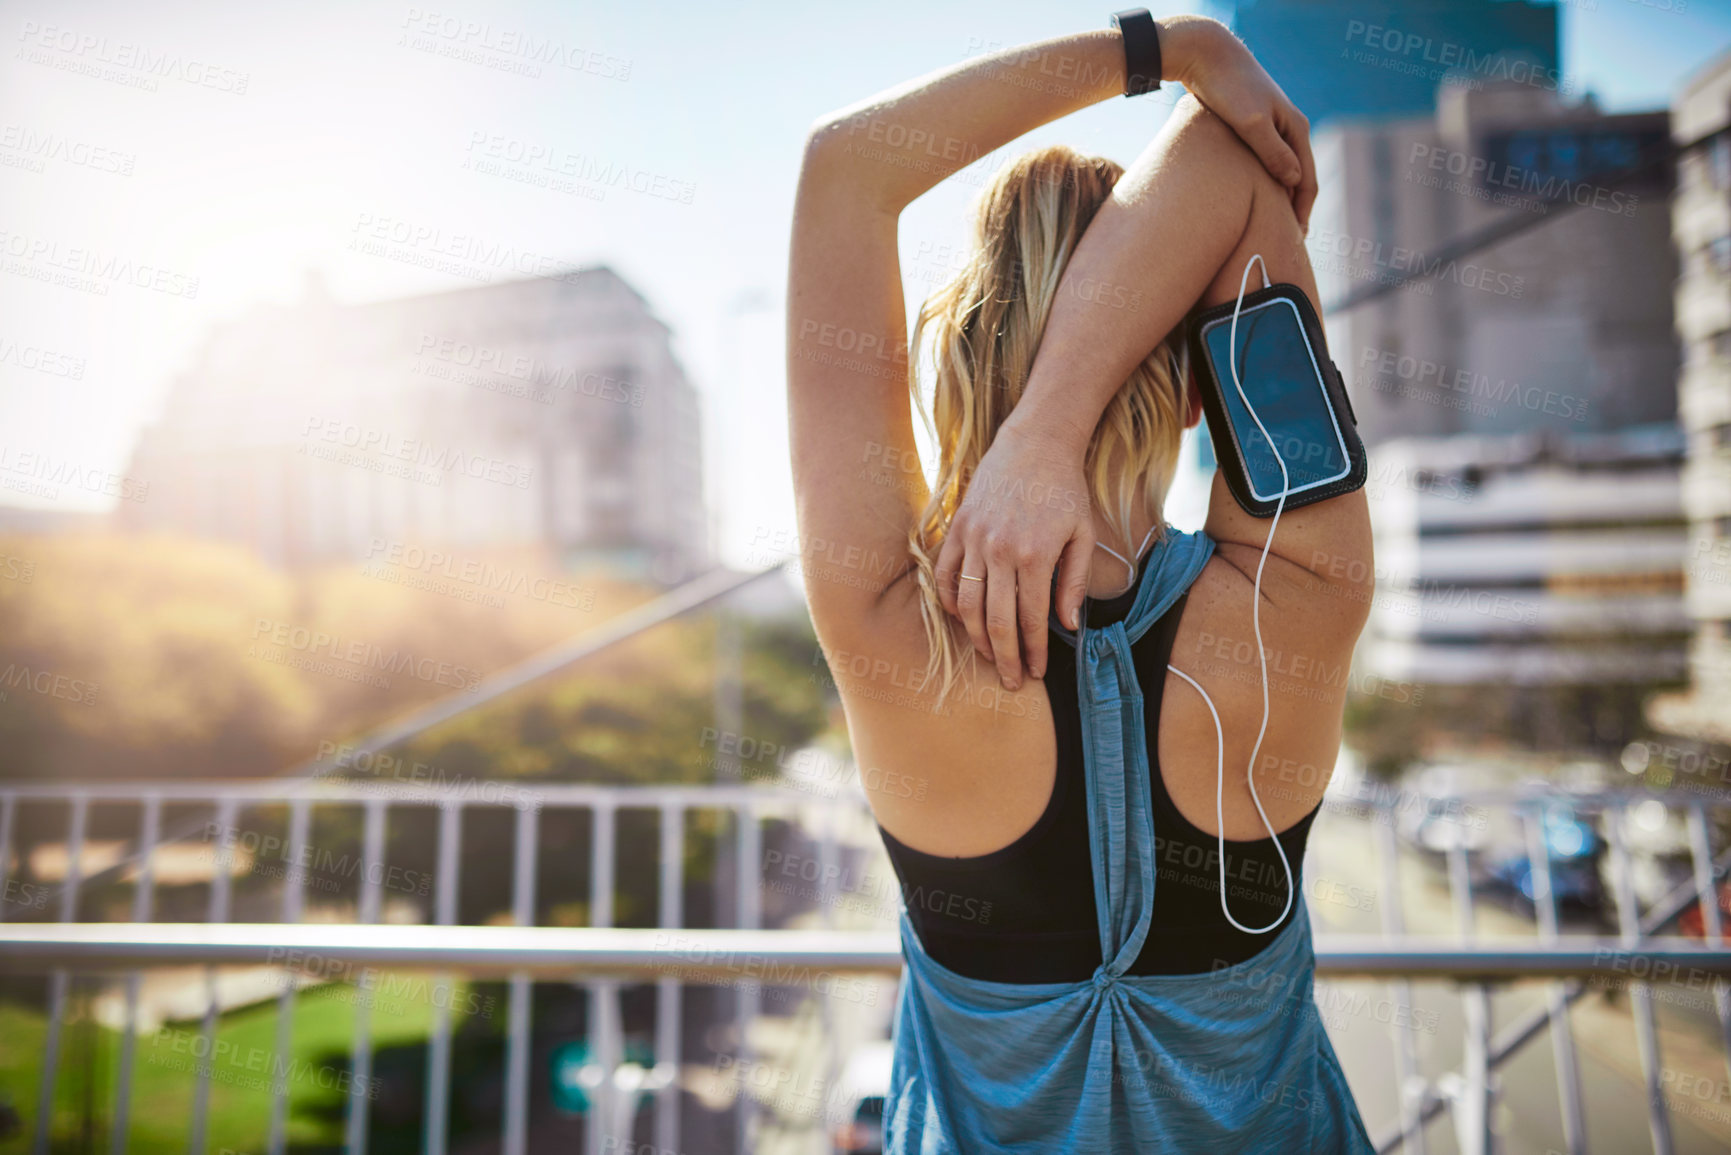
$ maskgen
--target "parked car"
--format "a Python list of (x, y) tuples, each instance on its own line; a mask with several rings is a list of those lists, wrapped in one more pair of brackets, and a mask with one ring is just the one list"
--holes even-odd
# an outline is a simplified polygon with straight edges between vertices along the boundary
[(850, 1058), (841, 1077), (841, 1120), (834, 1131), (833, 1144), (836, 1155), (883, 1155), (883, 1126), (885, 1099), (890, 1086), (893, 1046), (888, 1040), (862, 1045)]
[[(1542, 815), (1542, 841), (1547, 853), (1552, 892), (1560, 915), (1575, 911), (1600, 917), (1606, 908), (1606, 895), (1598, 864), (1606, 845), (1592, 824), (1578, 815), (1567, 801), (1547, 803)], [(1535, 911), (1538, 897), (1534, 864), (1525, 847), (1494, 859), (1487, 868), (1484, 888), (1488, 897), (1501, 895), (1529, 914)]]
[(1401, 783), (1387, 787), (1395, 800), (1394, 820), (1396, 831), (1403, 841), (1429, 857), (1441, 858), (1456, 846), (1474, 855), (1484, 850), (1493, 838), (1489, 816), (1482, 806), (1460, 801), (1461, 793), (1497, 784), (1493, 771), (1484, 767), (1439, 763), (1410, 772)]

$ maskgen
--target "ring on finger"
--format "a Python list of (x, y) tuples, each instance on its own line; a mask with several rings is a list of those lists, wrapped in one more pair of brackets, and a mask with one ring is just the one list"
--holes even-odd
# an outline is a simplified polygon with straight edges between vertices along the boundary
[(958, 575), (960, 580), (969, 581), (976, 581), (983, 582), (986, 578), (983, 576), (978, 576), (963, 574)]

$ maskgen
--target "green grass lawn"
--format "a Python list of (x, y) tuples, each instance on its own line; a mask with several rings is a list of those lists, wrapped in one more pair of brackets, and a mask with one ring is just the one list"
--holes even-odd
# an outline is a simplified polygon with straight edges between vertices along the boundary
[[(430, 1036), (437, 992), (430, 975), (385, 974), (369, 993), (341, 983), (303, 990), (296, 999), (290, 1060), (286, 1068), (274, 1065), (277, 1007), (275, 999), (227, 1013), (219, 1020), (207, 1128), (207, 1149), (255, 1155), (265, 1150), (273, 1099), (273, 1071), (280, 1071), (288, 1090), (288, 1142), (291, 1147), (340, 1149), (357, 998), (372, 997), (371, 1030), (374, 1048), (423, 1043)], [(135, 1045), (129, 1151), (146, 1155), (186, 1152), (199, 1065), (208, 1055), (198, 1021), (166, 1024), (162, 1031), (141, 1033)], [(115, 1103), (122, 1033), (79, 1019), (77, 998), (68, 1001), (69, 1021), (63, 1026), (54, 1113), (54, 1150), (81, 1150), (86, 1101), (92, 1102), (94, 1149), (106, 1152)], [(9, 1101), (23, 1122), (21, 1133), (0, 1140), (0, 1155), (23, 1155), (28, 1151), (36, 1110), (47, 1024), (41, 1009), (0, 1001), (0, 1101)], [(469, 991), (460, 983), (453, 992), (452, 1004), (462, 1010)]]

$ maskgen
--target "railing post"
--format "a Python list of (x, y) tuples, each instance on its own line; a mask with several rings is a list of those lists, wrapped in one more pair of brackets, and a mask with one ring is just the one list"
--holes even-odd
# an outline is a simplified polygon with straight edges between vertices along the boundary
[[(630, 1134), (615, 1084), (615, 1075), (622, 1058), (617, 985), (611, 980), (597, 979), (584, 983), (588, 1006), (589, 1062), (601, 1073), (601, 1080), (593, 1091), (586, 1123), (586, 1150), (599, 1152), (612, 1149), (608, 1137), (628, 1143)], [(613, 915), (616, 812), (612, 798), (598, 800), (591, 810), (591, 866), (590, 925), (599, 928), (612, 927)]]
[[(33, 1155), (48, 1155), (51, 1139), (53, 1099), (57, 1075), (63, 1017), (70, 984), (70, 974), (66, 968), (57, 968), (51, 973), (47, 1029), (38, 1104), (32, 1143)], [(67, 841), (66, 874), (62, 889), (59, 922), (75, 922), (80, 887), (82, 844), (84, 840), (88, 813), (88, 797), (80, 791), (71, 796)]]
[[(1425, 1155), (1423, 1124), (1428, 1088), (1419, 1073), (1410, 1033), (1396, 1029), (1395, 1034), (1397, 1093), (1401, 1122), (1404, 1155)], [(1377, 837), (1382, 886), (1389, 899), (1383, 905), (1383, 932), (1390, 940), (1397, 939), (1404, 933), (1397, 844), (1393, 825), (1394, 815), (1379, 803), (1373, 819), (1377, 824)], [(1411, 984), (1401, 978), (1391, 983), (1396, 1006), (1410, 1008), (1412, 1003)]]
[[(426, 1089), (425, 1146), (426, 1155), (447, 1155), (451, 1045), (451, 997), (435, 1000)], [(457, 909), (458, 853), (460, 845), (462, 805), (456, 798), (447, 798), (440, 804), (434, 923), (443, 926), (455, 925)], [(451, 973), (442, 973), (436, 981), (446, 985), (448, 994), (455, 981)]]
[[(1492, 1104), (1490, 1057), (1492, 1017), (1489, 995), (1485, 983), (1473, 983), (1462, 992), (1464, 1027), (1463, 1087), (1455, 1103), (1455, 1117), (1458, 1141), (1462, 1155), (1490, 1155), (1494, 1144), (1491, 1132)], [(1471, 943), (1476, 933), (1470, 866), (1466, 850), (1457, 837), (1448, 847), (1447, 856), (1450, 888), (1457, 916), (1457, 925), (1463, 944)]]
[[(1667, 1108), (1661, 1082), (1661, 1063), (1650, 984), (1642, 979), (1631, 983), (1631, 1005), (1634, 1015), (1638, 1050), (1645, 1080), (1650, 1131), (1655, 1155), (1671, 1155), (1672, 1145)], [(1612, 858), (1619, 923), (1624, 946), (1638, 946), (1642, 937), (1623, 825), (1626, 812), (1621, 803), (1612, 803), (1603, 812)]]
[(591, 910), (590, 924), (599, 927), (611, 927), (613, 923), (613, 910), (615, 886), (615, 872), (616, 810), (612, 798), (597, 802), (592, 812)]
[[(840, 821), (837, 804), (832, 797), (821, 806), (820, 876), (821, 924), (825, 929), (833, 928), (836, 921), (837, 887), (841, 875), (837, 828)], [(816, 994), (819, 1011), (820, 1027), (824, 1041), (823, 1086), (827, 1088), (837, 1086), (837, 1081), (843, 1072), (835, 1002), (831, 998)], [(821, 1116), (827, 1124), (831, 1122), (829, 1110), (825, 1110)]]
[[(198, 1068), (189, 1145), (190, 1155), (203, 1155), (206, 1148), (210, 1087), (213, 1076), (221, 1005), (216, 968), (206, 966), (204, 973), (206, 992), (206, 1007), (202, 1027), (205, 1057)], [(230, 916), (231, 876), (231, 856), (213, 851), (207, 922), (214, 924), (227, 922)], [(229, 795), (217, 798), (215, 825), (220, 840), (230, 848), (237, 843), (235, 827), (239, 800)]]
[[(127, 974), (125, 1019), (118, 1066), (113, 1129), (111, 1135), (111, 1155), (124, 1155), (128, 1145), (129, 1112), (136, 1044), (137, 1015), (142, 973), (135, 970)], [(143, 799), (140, 823), (140, 854), (131, 912), (133, 923), (152, 922), (153, 885), (151, 848), (155, 845), (160, 829), (161, 798), (152, 792)]]
[[(1715, 946), (1723, 946), (1723, 922), (1719, 906), (1718, 889), (1714, 881), (1713, 860), (1704, 805), (1698, 801), (1689, 808), (1688, 831), (1694, 877), (1703, 917), (1703, 934), (1705, 943)], [(1723, 979), (1715, 978), (1713, 985), (1716, 1008), (1721, 1030), (1721, 1045), (1729, 1076), (1731, 1074), (1731, 990)]]
[[(656, 1036), (654, 1052), (657, 1068), (667, 1075), (656, 1089), (654, 1144), (658, 1150), (675, 1151), (679, 1150), (681, 1091), (676, 1079), (681, 1059), (682, 1025), (681, 987), (677, 978), (663, 977), (657, 980)], [(674, 929), (683, 926), (684, 809), (678, 802), (666, 802), (660, 809), (659, 865), (660, 869), (658, 923), (663, 929)]]
[[(531, 1041), (532, 982), (527, 972), (516, 972), (511, 975), (508, 1020), (506, 1087), (503, 1140), (503, 1155), (525, 1155), (527, 1127), (529, 1066)], [(516, 814), (515, 859), (513, 877), (513, 915), (516, 926), (535, 925), (535, 895), (539, 810), (520, 802)]]
[[(285, 850), (280, 920), (284, 924), (300, 923), (304, 901), (304, 863), (306, 859), (310, 824), (310, 799), (297, 795), (290, 800), (288, 829)], [(283, 987), (278, 994), (278, 1011), (274, 1047), (277, 1072), (288, 1070), (298, 986), (298, 972), (285, 966), (282, 976)], [(267, 1143), (268, 1155), (285, 1155), (288, 1086), (286, 1080), (273, 1072), (271, 1117)]]
[[(371, 994), (363, 992), (361, 984), (371, 968), (363, 968), (355, 986), (351, 1072), (345, 1132), (347, 1155), (365, 1155), (368, 1144), (369, 1103), (372, 1091)], [(363, 877), (358, 898), (357, 922), (370, 925), (380, 920), (386, 817), (386, 800), (382, 795), (365, 799), (362, 862)]]
[[(12, 836), (17, 798), (15, 794), (9, 792), (0, 795), (0, 894), (5, 893), (9, 875)], [(0, 922), (4, 922), (6, 915), (6, 904), (0, 901)]]
[[(240, 964), (241, 957), (229, 952), (252, 950), (252, 964), (276, 965), (281, 952), (263, 953), (278, 938), (259, 938), (255, 929), (225, 938), (217, 926), (215, 935), (188, 937), (156, 933), (140, 935), (136, 925), (121, 935), (85, 937), (94, 927), (78, 927), (62, 937), (50, 926), (14, 927), (3, 937), (21, 947), (41, 951), (43, 941), (64, 941), (60, 953), (40, 956), (58, 983), (45, 1053), (43, 1105), (36, 1115), (33, 1142), (45, 1145), (52, 1132), (58, 1061), (70, 1057), (64, 1022), (78, 990), (74, 976), (87, 970), (134, 971), (126, 989), (128, 1008), (119, 1056), (114, 1125), (109, 1143), (114, 1155), (123, 1155), (128, 1145), (129, 1098), (137, 1071), (139, 1007), (142, 1001), (141, 968), (170, 964), (152, 960), (159, 949), (178, 950), (181, 964), (204, 967), (208, 994), (201, 1045), (208, 1058), (196, 1071), (205, 1090), (192, 1115), (195, 1149), (203, 1149), (209, 1125), (209, 1083), (215, 1080), (209, 1056), (215, 1056), (222, 1006), (217, 982), (223, 967)], [(214, 803), (215, 828), (224, 832), (213, 848), (208, 918), (217, 924), (228, 920), (235, 900), (234, 825), (237, 813), (246, 813), (260, 797), (279, 798), (287, 795), (261, 793), (257, 787), (222, 787), (169, 784), (156, 788), (133, 785), (130, 793), (96, 784), (56, 788), (27, 784), (0, 791), (0, 881), (10, 874), (20, 800), (61, 797), (71, 803), (65, 884), (57, 889), (60, 921), (78, 921), (83, 889), (99, 874), (85, 854), (90, 803), (106, 804), (116, 798), (136, 798), (142, 804), (138, 840), (147, 852), (135, 857), (137, 886), (131, 898), (133, 924), (147, 924), (153, 916), (154, 868), (164, 863), (148, 853), (166, 819), (162, 803), (204, 798)], [(1724, 949), (1724, 923), (1715, 888), (1731, 860), (1731, 849), (1721, 861), (1714, 859), (1707, 804), (1665, 793), (1661, 797), (1686, 813), (1693, 870), (1690, 881), (1675, 885), (1645, 909), (1636, 896), (1629, 814), (1619, 802), (1606, 802), (1605, 828), (1619, 912), (1618, 936), (1623, 949), (1644, 953), (1649, 961), (1669, 957), (1691, 973), (1730, 974), (1731, 954)], [(1421, 1144), (1425, 1125), (1454, 1101), (1462, 1151), (1488, 1149), (1494, 1071), (1549, 1024), (1557, 1055), (1559, 1090), (1565, 1112), (1564, 1131), (1571, 1152), (1584, 1149), (1575, 1057), (1567, 1008), (1585, 987), (1582, 979), (1551, 983), (1551, 999), (1513, 1016), (1515, 1021), (1494, 1035), (1488, 1004), (1480, 1021), (1472, 1004), (1495, 979), (1466, 979), (1462, 1005), (1468, 1021), (1464, 1075), (1447, 1077), (1465, 1091), (1443, 1097), (1415, 1071), (1401, 1085), (1409, 1096), (1418, 1087), (1419, 1110), (1415, 1121), (1403, 1109), (1402, 1130), (1381, 1140), (1381, 1149), (1390, 1149), (1416, 1130)], [(701, 791), (657, 790), (666, 800), (651, 804), (660, 807), (660, 923), (670, 929), (682, 925), (683, 846), (685, 807), (714, 804), (729, 808), (735, 815), (735, 830), (724, 838), (743, 869), (724, 884), (736, 913), (729, 921), (750, 929), (761, 927), (761, 821), (774, 793), (752, 795), (735, 787), (718, 793), (713, 802), (702, 798)], [(1584, 976), (1605, 973), (1603, 962), (1583, 958), (1582, 942), (1593, 948), (1610, 946), (1602, 940), (1562, 938), (1542, 810), (1521, 813), (1531, 866), (1539, 945), (1529, 950), (1510, 949), (1511, 959), (1498, 975), (1543, 965), (1546, 952), (1565, 949), (1572, 960), (1566, 964), (1568, 974)], [(625, 970), (595, 969), (595, 985), (657, 980), (656, 1058), (676, 1069), (681, 1040), (678, 1000), (683, 990), (680, 979), (667, 979), (662, 945), (649, 949), (645, 938), (627, 952), (634, 960), (616, 964)], [(595, 807), (591, 904), (595, 926), (602, 929), (616, 920), (612, 909), (617, 871), (617, 809), (631, 804), (616, 791), (573, 786), (564, 793), (566, 804)], [(1668, 1104), (1661, 1090), (1666, 1084), (1655, 1012), (1652, 979), (1634, 984), (1632, 1010), (1646, 1083), (1656, 1150), (1669, 1149)], [(507, 1093), (518, 1098), (520, 1146), (526, 1148), (527, 1101), (533, 1097), (525, 1068), (532, 1049), (532, 974), (555, 974), (546, 963), (525, 961), (508, 965), (537, 968), (514, 972), (509, 1082), (516, 1088)], [(1415, 956), (1413, 966), (1432, 976), (1488, 972), (1468, 970), (1475, 952), (1493, 950), (1490, 944), (1477, 943), (1470, 852), (1457, 845), (1448, 854), (1448, 872), (1465, 961), (1438, 966), (1439, 955)], [(452, 794), (440, 803), (439, 891), (434, 901), (437, 920), (446, 925), (456, 922), (457, 881), (461, 858), (460, 821), (462, 803)], [(377, 922), (381, 915), (383, 877), (381, 873), (389, 806), (380, 799), (368, 803), (364, 883), (356, 922)], [(290, 830), (285, 858), (294, 868), (285, 876), (282, 900), (283, 923), (298, 922), (304, 895), (300, 864), (304, 859), (312, 804), (308, 796), (291, 797)], [(538, 845), (538, 819), (519, 813), (512, 912), (516, 919), (533, 925)], [(1380, 809), (1377, 833), (1384, 884), (1389, 900), (1383, 911), (1385, 936), (1404, 930), (1400, 884), (1401, 858), (1392, 827), (1386, 826), (1387, 809)], [(591, 1005), (596, 1057), (612, 1067), (618, 1048), (605, 1042), (620, 1036), (616, 1005), (607, 993), (599, 989)], [(656, 1140), (666, 1149), (678, 1149), (680, 1091), (656, 1079)], [(610, 1080), (599, 1086), (596, 1099), (603, 1135), (628, 1136), (634, 1120), (620, 1113), (619, 1088)], [(498, 964), (486, 957), (494, 948), (470, 956), (459, 943), (442, 943), (435, 937), (416, 946), (429, 951), (430, 965), (464, 969), (473, 958), (477, 968)], [(1705, 941), (1697, 951), (1672, 939), (1648, 941), (1649, 936), (1662, 933), (1691, 904), (1701, 909)], [(759, 991), (743, 989), (748, 979), (715, 974), (705, 982), (732, 983), (744, 997), (735, 1004), (742, 1057), (751, 1058), (746, 1032)], [(831, 896), (837, 853), (833, 815), (822, 831), (823, 893)], [(288, 983), (279, 1003), (279, 1057), (287, 1054), (295, 984)], [(370, 1072), (370, 1023), (356, 1049), (356, 1070)], [(281, 1151), (283, 1117), (274, 1108), (287, 1102), (280, 1090), (273, 1109), (271, 1148)], [(1719, 1003), (1721, 1035), (1731, 1035), (1726, 1019), (1724, 980), (1714, 977), (1715, 999)], [(427, 1149), (441, 1155), (449, 1141), (429, 1119)], [(442, 1114), (449, 1097), (449, 1051), (438, 1087)], [(343, 939), (287, 934), (280, 940), (304, 945)], [(326, 787), (331, 797), (362, 801), (365, 795), (338, 786)], [(778, 949), (769, 935), (748, 949), (766, 951), (773, 959)], [(591, 945), (575, 941), (571, 946), (574, 959), (590, 949)], [(362, 1074), (359, 1085), (371, 1090), (370, 1074)], [(358, 966), (368, 958), (365, 947), (354, 957)], [(1411, 1038), (1397, 1035), (1397, 1044), (1410, 1048)], [(195, 943), (208, 941), (208, 947), (189, 954)], [(762, 1110), (758, 1102), (744, 1104), (745, 1110)], [(366, 1138), (363, 1117), (359, 1139), (363, 1146)], [(429, 1086), (429, 1115), (435, 1091)], [(748, 1124), (741, 1136), (753, 1134)], [(1598, 805), (1602, 795), (1586, 805)], [(347, 1128), (357, 1126), (352, 1115)], [(600, 952), (602, 939), (592, 945)]]
[[(1560, 1100), (1565, 1141), (1570, 1155), (1586, 1155), (1587, 1150), (1578, 1061), (1569, 1014), (1570, 1001), (1565, 983), (1554, 981), (1547, 985), (1547, 1007)], [(1544, 809), (1524, 811), (1522, 817), (1534, 891), (1533, 898), (1540, 942), (1549, 946), (1558, 940), (1559, 924), (1551, 873), (1549, 843), (1544, 831)]]
[[(736, 805), (737, 925), (742, 929), (758, 929), (761, 921), (762, 865), (761, 828), (756, 807), (750, 799)], [(748, 1030), (761, 1009), (761, 991), (758, 982), (741, 980), (736, 983), (736, 1033), (738, 1041), (738, 1059), (743, 1064), (752, 1060)], [(736, 1151), (750, 1151), (756, 1113), (756, 1102), (749, 1094), (741, 1093), (736, 1099), (738, 1110), (736, 1117)]]

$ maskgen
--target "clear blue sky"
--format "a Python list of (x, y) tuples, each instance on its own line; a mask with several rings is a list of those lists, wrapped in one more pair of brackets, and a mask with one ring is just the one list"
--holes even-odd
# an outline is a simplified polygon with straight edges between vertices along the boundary
[[(195, 301), (119, 284), (102, 297), (0, 271), (0, 447), (68, 455), (92, 467), (122, 468), (133, 436), (211, 324), (261, 301), (294, 299), (305, 269), (321, 270), (338, 299), (356, 301), (458, 287), (450, 276), (344, 250), (359, 213), (373, 213), (478, 236), (578, 263), (609, 262), (638, 287), (678, 335), (678, 352), (706, 399), (711, 495), (720, 505), (723, 558), (739, 561), (756, 526), (791, 529), (782, 390), (780, 307), (792, 186), (804, 130), (818, 115), (981, 50), (1103, 25), (1110, 10), (1048, 0), (953, 4), (923, 0), (883, 0), (870, 4), (407, 4), (345, 1), (286, 5), (67, 3), (6, 3), (0, 29), (10, 45), (0, 63), (0, 132), (47, 134), (132, 157), (130, 176), (51, 159), (41, 173), (0, 164), (0, 239), (86, 247), (200, 278)], [(1731, 45), (1731, 3), (1680, 0), (1582, 0), (1562, 6), (1565, 71), (1614, 111), (1664, 106), (1683, 76)], [(601, 203), (462, 170), (476, 133), (544, 144), (693, 186), (690, 203), (611, 190)], [(538, 79), (417, 51), (399, 42), (417, 11), (489, 24), (494, 32), (546, 36), (602, 54), (596, 73), (547, 68)], [(44, 26), (107, 46), (84, 54), (140, 49), (203, 61), (247, 76), (244, 95), (167, 78), (152, 92), (58, 67), (79, 54), (39, 47)], [(910, 308), (932, 287), (934, 249), (957, 241), (973, 182), (958, 179), (930, 194), (905, 214), (901, 238)], [(1033, 135), (1130, 161), (1159, 127), (1166, 107), (1154, 101), (1110, 101)], [(82, 381), (23, 368), (4, 356), (6, 340), (86, 358)], [(756, 290), (768, 305), (726, 321), (730, 305)]]

